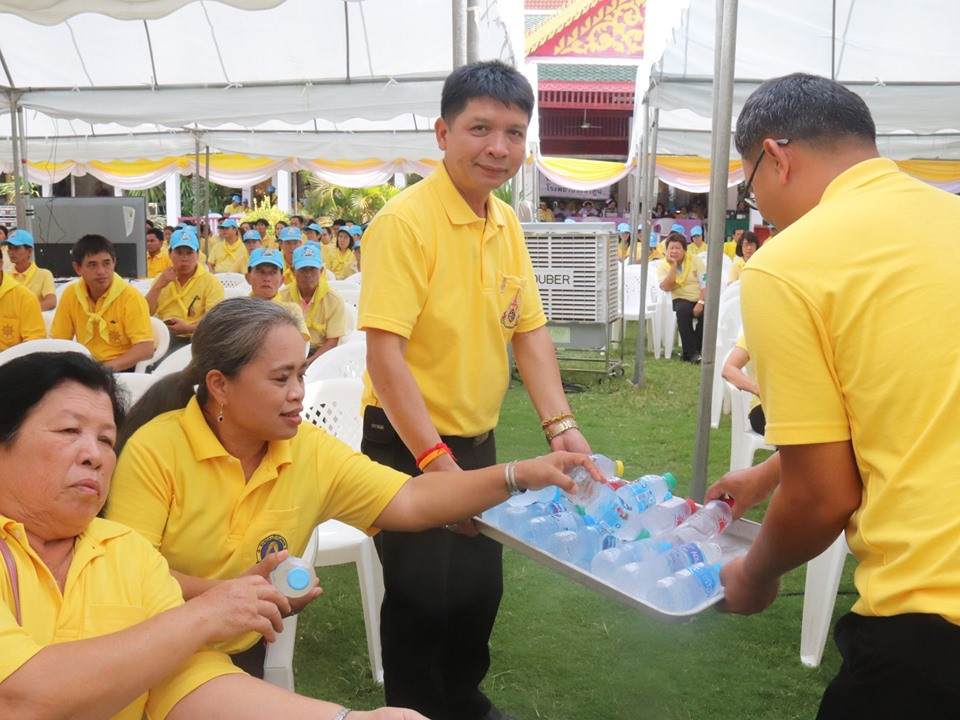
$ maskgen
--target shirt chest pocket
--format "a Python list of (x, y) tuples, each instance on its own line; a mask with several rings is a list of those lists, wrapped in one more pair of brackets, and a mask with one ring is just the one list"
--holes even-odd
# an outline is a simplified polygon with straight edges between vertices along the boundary
[(293, 555), (299, 555), (303, 548), (299, 547), (301, 532), (298, 526), (299, 508), (290, 508), (282, 510), (269, 510), (260, 512), (255, 516), (244, 534), (241, 551), (245, 567), (255, 564), (271, 553), (287, 549)]
[(21, 338), (20, 321), (19, 317), (0, 317), (0, 346), (9, 345), (19, 342)]
[(83, 615), (83, 625), (80, 635), (80, 639), (96, 637), (126, 629), (146, 620), (147, 616), (145, 608), (139, 606), (121, 605), (92, 604), (87, 606)]
[(510, 275), (499, 272), (497, 276), (496, 297), (499, 313), (499, 320), (502, 331), (507, 339), (511, 336), (519, 324), (521, 318), (523, 289), (526, 281), (522, 276)]
[(122, 323), (114, 321), (107, 321), (107, 341), (111, 346), (122, 347), (129, 344), (128, 336)]

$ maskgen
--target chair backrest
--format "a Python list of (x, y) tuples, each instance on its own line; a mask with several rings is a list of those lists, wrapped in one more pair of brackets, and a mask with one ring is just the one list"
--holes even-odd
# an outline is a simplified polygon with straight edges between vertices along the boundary
[(623, 271), (624, 275), (623, 280), (624, 285), (623, 298), (623, 313), (626, 320), (636, 320), (640, 318), (641, 306), (642, 266), (638, 264), (630, 264)]
[(91, 357), (90, 351), (82, 344), (73, 340), (43, 338), (20, 343), (0, 352), (0, 365), (16, 358), (36, 352), (78, 352)]
[(49, 336), (51, 330), (52, 324), (56, 312), (56, 308), (52, 310), (42, 311), (42, 315), (46, 330), (47, 335)]
[(726, 353), (736, 342), (741, 331), (742, 325), (741, 307), (738, 293), (726, 297), (721, 301), (718, 316), (717, 340), (718, 356), (722, 353)]
[(361, 285), (361, 273), (357, 272), (345, 278), (343, 282), (354, 283), (352, 284)]
[(156, 362), (166, 354), (170, 344), (170, 333), (164, 322), (155, 316), (150, 317), (151, 326), (155, 348), (153, 355), (148, 359), (137, 363), (135, 367), (135, 373), (146, 373), (149, 366)]
[(344, 302), (345, 320), (345, 335), (348, 335), (352, 333), (357, 329), (358, 315), (357, 307), (348, 302)]
[(168, 356), (155, 368), (151, 374), (159, 377), (173, 373), (185, 369), (192, 359), (192, 346), (188, 344), (172, 353)]
[(341, 337), (339, 344), (352, 343), (366, 343), (366, 335), (365, 331), (360, 330), (356, 330)]
[(354, 342), (339, 345), (324, 353), (309, 366), (305, 374), (304, 381), (309, 383), (327, 379), (342, 378), (361, 378), (366, 366), (366, 343)]
[(329, 283), (330, 288), (340, 295), (344, 302), (355, 307), (358, 305), (360, 293), (360, 285), (343, 280), (341, 281), (334, 281)]
[(131, 373), (116, 373), (115, 376), (118, 386), (124, 389), (127, 395), (127, 400), (126, 407), (128, 409), (140, 399), (147, 389), (160, 379), (160, 376), (150, 373), (135, 372)]
[(76, 282), (79, 282), (79, 279), (61, 283), (55, 285), (55, 294), (57, 298), (58, 302), (62, 295), (65, 290)]
[(154, 279), (133, 279), (127, 282), (132, 287), (142, 294), (146, 295), (154, 283)]
[(246, 293), (250, 293), (250, 287), (247, 282), (244, 274), (233, 272), (223, 272), (214, 274), (224, 287), (225, 292), (239, 288)]
[(362, 435), (362, 426), (361, 407), (363, 388), (363, 382), (356, 378), (337, 378), (308, 384), (305, 390), (304, 407), (302, 418), (323, 429), (355, 450), (359, 452)]

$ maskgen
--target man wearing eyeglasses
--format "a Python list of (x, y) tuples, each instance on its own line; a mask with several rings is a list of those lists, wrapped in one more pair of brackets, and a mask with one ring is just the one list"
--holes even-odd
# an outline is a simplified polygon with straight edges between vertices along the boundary
[[(839, 84), (820, 77), (796, 74), (764, 82), (747, 100), (737, 121), (736, 142), (760, 211), (783, 232), (757, 252), (742, 274), (741, 293), (746, 339), (755, 365), (767, 420), (766, 439), (781, 449), (767, 463), (718, 481), (707, 497), (731, 493), (737, 514), (775, 487), (762, 527), (748, 555), (731, 561), (722, 571), (727, 610), (747, 614), (764, 610), (777, 596), (780, 575), (825, 551), (843, 530), (859, 565), (854, 579), (860, 597), (834, 632), (844, 663), (824, 695), (818, 718), (960, 717), (960, 445), (960, 333), (956, 332), (960, 301), (954, 282), (960, 274), (960, 252), (916, 253), (912, 219), (916, 207), (925, 207), (931, 237), (956, 237), (960, 231), (960, 199), (907, 176), (877, 153), (874, 124), (864, 100)], [(822, 255), (823, 239), (830, 242), (831, 255)]]

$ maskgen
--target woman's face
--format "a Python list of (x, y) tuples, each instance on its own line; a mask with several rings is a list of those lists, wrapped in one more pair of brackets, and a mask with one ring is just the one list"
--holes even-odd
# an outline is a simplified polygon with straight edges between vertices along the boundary
[(679, 263), (682, 263), (685, 256), (685, 246), (680, 242), (675, 241), (669, 243), (667, 247), (667, 257)]
[(753, 243), (745, 242), (741, 244), (741, 249), (744, 262), (750, 259), (750, 258), (755, 252), (758, 246)]
[(268, 333), (257, 356), (232, 378), (224, 379), (223, 425), (251, 440), (260, 442), (294, 438), (301, 420), (300, 414), (303, 408), (304, 387), (303, 374), (306, 369), (306, 348), (303, 336), (292, 325), (284, 324), (276, 327)]
[(73, 537), (83, 531), (105, 503), (116, 458), (114, 448), (116, 429), (111, 402), (106, 393), (89, 389), (75, 381), (68, 381), (52, 389), (27, 415), (13, 443), (0, 449), (0, 513), (23, 523), (28, 532), (45, 541)]
[(350, 248), (352, 240), (350, 234), (344, 231), (339, 231), (337, 238), (337, 243), (339, 251), (344, 251)]

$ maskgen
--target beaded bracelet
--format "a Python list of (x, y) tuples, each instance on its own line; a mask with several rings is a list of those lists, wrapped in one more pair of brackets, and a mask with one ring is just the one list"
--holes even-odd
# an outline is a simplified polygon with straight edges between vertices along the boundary
[(541, 428), (545, 431), (549, 426), (566, 419), (573, 419), (574, 416), (570, 413), (561, 413), (554, 417), (541, 422)]
[(515, 469), (518, 462), (514, 461), (507, 463), (504, 467), (504, 480), (507, 491), (512, 496), (520, 495), (526, 492), (526, 488), (521, 489), (517, 484), (515, 474)]

